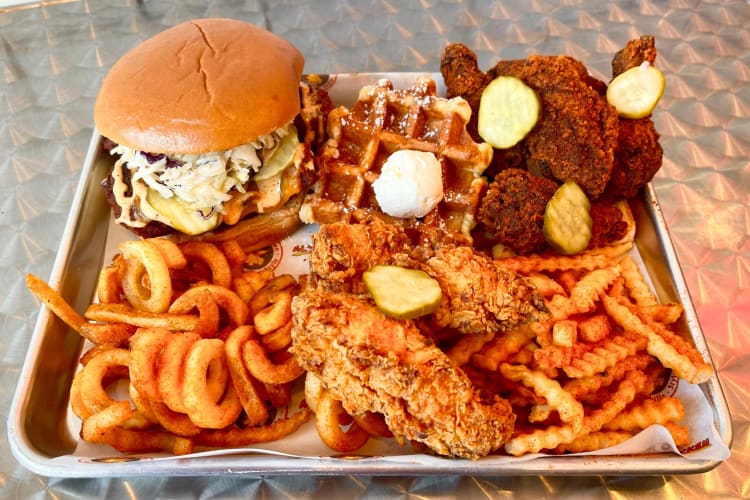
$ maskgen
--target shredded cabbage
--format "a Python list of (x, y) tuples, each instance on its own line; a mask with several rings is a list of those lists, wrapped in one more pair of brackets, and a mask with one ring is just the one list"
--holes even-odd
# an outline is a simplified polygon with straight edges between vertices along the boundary
[[(290, 123), (246, 144), (221, 152), (213, 152), (195, 155), (160, 155), (154, 160), (154, 156), (119, 144), (110, 153), (120, 155), (117, 163), (130, 169), (134, 194), (139, 196), (141, 204), (146, 204), (145, 188), (151, 188), (165, 198), (176, 197), (198, 211), (207, 212), (215, 210), (223, 213), (223, 204), (232, 198), (230, 193), (233, 189), (245, 193), (245, 185), (261, 167), (265, 158), (272, 154), (282, 138), (288, 134), (293, 125)], [(147, 207), (142, 207), (144, 213), (155, 212)]]

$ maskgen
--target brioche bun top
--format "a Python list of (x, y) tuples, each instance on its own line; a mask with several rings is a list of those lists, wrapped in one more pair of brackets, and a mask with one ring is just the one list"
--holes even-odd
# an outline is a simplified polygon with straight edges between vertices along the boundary
[(97, 129), (104, 136), (120, 144), (146, 152), (194, 154), (226, 150), (251, 141), (289, 122), (300, 111), (299, 84), (304, 63), (303, 55), (290, 43), (268, 31), (243, 21), (213, 18), (188, 21), (160, 33), (136, 46), (115, 63), (103, 81), (94, 106), (94, 118)]

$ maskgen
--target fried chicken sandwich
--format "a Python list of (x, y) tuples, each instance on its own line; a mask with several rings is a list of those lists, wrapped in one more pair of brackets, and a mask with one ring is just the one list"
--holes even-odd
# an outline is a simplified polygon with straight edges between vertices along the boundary
[(304, 60), (303, 55), (289, 42), (263, 29), (239, 20), (225, 19), (198, 19), (183, 23), (162, 32), (138, 45), (115, 63), (103, 82), (94, 107), (95, 125), (116, 158), (112, 171), (103, 184), (116, 221), (140, 236), (149, 237), (178, 232), (197, 236), (223, 225), (232, 225), (250, 214), (269, 212), (281, 207), (313, 181), (314, 173), (311, 154), (300, 139), (305, 134), (295, 128), (295, 118), (300, 112), (300, 83)]

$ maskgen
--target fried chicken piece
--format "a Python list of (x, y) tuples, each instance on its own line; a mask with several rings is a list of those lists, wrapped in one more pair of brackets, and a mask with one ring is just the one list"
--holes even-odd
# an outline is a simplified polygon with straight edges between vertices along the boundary
[(615, 54), (612, 61), (612, 77), (614, 78), (620, 74), (647, 61), (653, 65), (656, 59), (656, 55), (655, 40), (653, 36), (645, 35), (627, 42), (626, 46)]
[(321, 282), (320, 286), (328, 289), (360, 293), (364, 293), (366, 289), (361, 275), (374, 265), (393, 262), (393, 256), (407, 252), (412, 244), (409, 238), (402, 228), (395, 224), (388, 224), (375, 215), (364, 216), (361, 223), (356, 220), (321, 225), (317, 233), (312, 236), (312, 249), (309, 262), (312, 277)]
[[(650, 181), (662, 165), (663, 150), (659, 142), (659, 135), (651, 118), (647, 117), (640, 119), (619, 119), (619, 125), (617, 146), (615, 150), (615, 162), (610, 180), (605, 190), (605, 197), (613, 200), (626, 199), (635, 196), (641, 188)], [(643, 36), (637, 39), (629, 41), (624, 48), (615, 55), (612, 61), (613, 78), (621, 73), (646, 61), (653, 65), (656, 59), (655, 41), (653, 36)]]
[(537, 294), (533, 285), (522, 276), (499, 269), (492, 260), (468, 247), (440, 248), (427, 260), (414, 260), (412, 266), (425, 272), (439, 282), (449, 312), (442, 317), (436, 314), (434, 327), (445, 327), (454, 329), (464, 334), (501, 333), (543, 318), (547, 310), (542, 298)]
[(396, 437), (423, 443), (440, 455), (477, 459), (501, 447), (510, 436), (515, 420), (510, 404), (494, 395), (484, 398), (459, 367), (454, 366), (446, 355), (420, 333), (413, 322), (394, 320), (380, 313), (372, 303), (362, 297), (307, 288), (293, 300), (292, 351), (303, 368), (317, 375), (326, 387), (351, 415), (368, 411), (382, 413), (388, 426)]
[(605, 101), (606, 85), (589, 74), (582, 63), (568, 56), (546, 56), (532, 55), (526, 59), (500, 61), (485, 74), (477, 67), (476, 55), (462, 44), (451, 44), (444, 50), (441, 60), (441, 70), (449, 96), (461, 96), (469, 102), (474, 112), (468, 130), (475, 131), (481, 93), (488, 83), (501, 75), (518, 77), (538, 93), (542, 104), (542, 114), (537, 124), (519, 144), (506, 150), (496, 150), (490, 174), (508, 167), (526, 168), (534, 173), (560, 181), (575, 180), (592, 200), (601, 195), (610, 176), (614, 160), (614, 152), (617, 142), (618, 120), (616, 110)]
[(492, 80), (479, 69), (476, 55), (471, 49), (460, 43), (449, 44), (445, 49), (442, 56), (440, 69), (447, 87), (447, 98), (461, 97), (468, 101), (473, 111), (467, 126), (467, 130), (474, 140), (478, 142), (484, 142), (477, 132), (477, 117), (482, 91)]
[(362, 273), (377, 263), (420, 269), (438, 281), (444, 296), (438, 311), (423, 320), (431, 330), (450, 328), (465, 334), (505, 331), (538, 319), (547, 312), (544, 302), (527, 279), (499, 268), (489, 257), (476, 251), (456, 234), (419, 224), (406, 228), (396, 224), (389, 224), (372, 215), (360, 223), (334, 223), (322, 225), (314, 237), (310, 261), (311, 276), (318, 286), (327, 290), (363, 293), (367, 290), (362, 280)]
[(618, 142), (615, 154), (615, 162), (611, 177), (605, 189), (605, 197), (612, 200), (626, 199), (635, 196), (641, 188), (650, 182), (662, 165), (663, 151), (659, 141), (659, 136), (651, 117), (639, 119), (621, 119), (619, 125)]
[(524, 254), (542, 251), (546, 246), (546, 241), (542, 230), (546, 205), (558, 188), (558, 184), (549, 179), (534, 175), (525, 170), (510, 168), (500, 172), (491, 183), (478, 211), (478, 220), (481, 225), (481, 230), (491, 233), (493, 241), (501, 243), (518, 254)]
[(516, 76), (536, 91), (542, 103), (542, 116), (537, 124), (521, 143), (527, 169), (534, 173), (553, 178), (561, 182), (573, 180), (584, 190), (590, 199), (596, 199), (601, 195), (610, 177), (614, 161), (614, 152), (617, 144), (618, 118), (615, 108), (608, 104), (599, 87), (592, 86), (596, 80), (589, 76), (583, 64), (568, 56), (532, 56), (524, 60), (501, 61), (487, 73), (493, 79), (500, 75)]
[(626, 234), (629, 228), (628, 223), (624, 220), (622, 212), (610, 201), (602, 201), (591, 204), (590, 213), (592, 220), (592, 228), (591, 237), (587, 248), (597, 248), (609, 245), (622, 239)]

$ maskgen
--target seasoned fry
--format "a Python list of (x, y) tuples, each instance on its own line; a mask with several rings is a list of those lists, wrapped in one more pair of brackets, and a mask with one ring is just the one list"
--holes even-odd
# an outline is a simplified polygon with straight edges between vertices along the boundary
[(607, 267), (612, 260), (623, 255), (633, 247), (631, 241), (614, 246), (604, 247), (585, 251), (573, 256), (547, 255), (535, 255), (517, 256), (509, 258), (496, 260), (497, 265), (505, 269), (527, 274), (533, 272), (546, 272), (560, 270), (592, 270)]
[(269, 359), (263, 348), (258, 341), (251, 339), (246, 342), (242, 348), (242, 356), (245, 364), (249, 372), (256, 378), (262, 382), (273, 384), (280, 384), (293, 381), (304, 373), (304, 371), (297, 362), (296, 358), (291, 356), (281, 363), (275, 363)]
[(279, 419), (268, 425), (257, 427), (231, 427), (215, 430), (205, 430), (195, 437), (195, 443), (202, 446), (223, 447), (236, 447), (277, 440), (296, 431), (303, 424), (310, 419), (311, 413), (308, 408), (303, 408), (286, 418)]
[[(86, 319), (111, 324), (123, 324), (146, 328), (161, 328), (173, 331), (190, 331), (198, 329), (201, 323), (200, 317), (188, 314), (174, 314), (163, 312), (159, 313), (137, 310), (125, 304), (100, 304), (94, 303), (89, 305), (85, 313)], [(86, 327), (91, 332), (95, 331), (96, 327)]]
[(564, 443), (559, 445), (554, 449), (554, 453), (560, 454), (569, 453), (581, 453), (593, 451), (617, 445), (633, 437), (632, 433), (624, 431), (599, 431), (583, 435), (568, 443)]
[(518, 366), (506, 364), (501, 364), (500, 369), (503, 376), (511, 380), (520, 381), (526, 387), (533, 388), (534, 392), (545, 399), (550, 408), (556, 410), (560, 416), (561, 422), (570, 423), (573, 431), (576, 432), (580, 429), (583, 422), (583, 408), (581, 404), (564, 391), (557, 381), (556, 382), (540, 372), (534, 372), (523, 366)]
[(451, 360), (458, 366), (468, 363), (473, 355), (482, 349), (488, 342), (492, 340), (495, 335), (492, 331), (477, 335), (466, 335), (461, 337), (454, 346), (449, 349), (446, 353)]
[(201, 261), (207, 265), (211, 272), (211, 283), (217, 286), (227, 288), (231, 287), (232, 274), (230, 266), (226, 256), (213, 244), (201, 241), (189, 241), (182, 244), (180, 248), (187, 259), (191, 262), (197, 260)]
[(181, 329), (187, 331), (193, 331), (203, 337), (209, 337), (218, 331), (220, 316), (218, 304), (212, 293), (207, 289), (203, 287), (196, 287), (188, 290), (175, 300), (171, 305), (168, 312), (172, 314), (187, 314), (197, 308), (199, 315), (199, 322), (194, 328), (188, 329)]
[(183, 389), (184, 403), (190, 420), (198, 426), (207, 429), (219, 429), (229, 426), (238, 418), (242, 408), (237, 392), (232, 384), (220, 384), (219, 398), (212, 394), (208, 378), (210, 371), (222, 370), (228, 372), (224, 347), (224, 342), (218, 339), (200, 339), (193, 344), (185, 361), (185, 379)]
[(552, 342), (554, 346), (572, 347), (577, 340), (578, 332), (578, 327), (577, 322), (570, 320), (561, 320), (556, 322), (553, 324), (552, 335)]
[(534, 335), (534, 331), (528, 327), (522, 327), (496, 337), (485, 345), (479, 352), (471, 356), (472, 362), (481, 368), (492, 371), (498, 369), (499, 365), (507, 360), (514, 354), (518, 353), (530, 340)]
[(50, 311), (76, 331), (80, 333), (82, 324), (85, 323), (85, 319), (79, 314), (62, 298), (60, 294), (49, 286), (46, 282), (31, 274), (26, 274), (26, 284), (30, 291), (50, 309)]
[(620, 261), (620, 266), (625, 285), (628, 289), (635, 304), (641, 307), (647, 307), (657, 304), (657, 300), (651, 292), (641, 273), (636, 264), (630, 256), (626, 256)]
[(342, 422), (348, 415), (342, 406), (341, 402), (333, 398), (328, 390), (323, 390), (318, 399), (315, 412), (316, 428), (321, 439), (330, 448), (339, 452), (352, 452), (362, 447), (370, 439), (370, 434), (355, 421), (350, 422), (348, 429), (344, 430), (341, 426)]
[(611, 333), (611, 326), (606, 315), (601, 314), (597, 314), (586, 318), (577, 323), (580, 340), (587, 342), (598, 342), (608, 337)]
[[(156, 313), (162, 313), (168, 309), (172, 296), (172, 285), (168, 265), (161, 252), (154, 243), (148, 240), (130, 240), (121, 244), (120, 248), (126, 261), (125, 271), (122, 280), (122, 285), (125, 296), (129, 303), (141, 311)], [(147, 277), (148, 284), (143, 284)]]
[(188, 262), (182, 248), (175, 242), (167, 238), (153, 238), (148, 240), (150, 244), (156, 247), (162, 256), (166, 264), (169, 269), (182, 269), (186, 267)]
[(614, 382), (621, 380), (627, 372), (635, 370), (644, 370), (653, 358), (649, 355), (645, 353), (640, 353), (628, 357), (603, 372), (588, 376), (582, 377), (568, 381), (562, 386), (565, 390), (578, 400), (583, 400), (587, 394), (594, 393), (603, 387), (608, 387)]
[(675, 442), (676, 446), (680, 448), (688, 446), (690, 443), (690, 436), (688, 428), (685, 426), (677, 424), (674, 422), (666, 422), (664, 425), (667, 429)]
[(264, 424), (268, 419), (269, 413), (242, 358), (242, 346), (253, 336), (252, 327), (246, 325), (237, 328), (226, 338), (225, 349), (230, 375), (247, 420), (247, 424), (252, 426)]
[(116, 402), (107, 392), (107, 385), (111, 382), (113, 377), (120, 378), (127, 377), (127, 372), (130, 362), (129, 352), (125, 349), (111, 349), (98, 354), (85, 365), (81, 371), (79, 388), (81, 401), (90, 414), (98, 413)]
[(657, 399), (646, 398), (638, 405), (628, 408), (604, 425), (604, 430), (618, 430), (631, 431), (643, 429), (653, 424), (659, 424), (663, 425), (669, 422), (678, 422), (684, 418), (685, 411), (681, 401), (675, 397), (668, 396)]
[(80, 329), (79, 333), (85, 338), (98, 345), (108, 344), (119, 345), (128, 340), (136, 330), (136, 326), (123, 323), (93, 323), (85, 322), (80, 325)]
[(270, 300), (270, 304), (258, 311), (253, 316), (253, 323), (257, 332), (261, 335), (264, 335), (278, 329), (291, 322), (292, 316), (291, 309), (292, 295), (290, 291), (284, 290), (274, 294)]
[(100, 303), (117, 303), (121, 301), (123, 296), (122, 281), (122, 277), (125, 271), (125, 261), (120, 253), (118, 258), (114, 259), (113, 264), (103, 268), (100, 272), (97, 283), (97, 297)]
[[(683, 378), (689, 382), (698, 384), (706, 381), (712, 375), (713, 371), (709, 364), (702, 361), (698, 364), (694, 363), (690, 356), (680, 353), (676, 347), (643, 322), (625, 306), (620, 305), (614, 298), (604, 296), (602, 300), (605, 308), (612, 318), (625, 329), (640, 334), (648, 340), (648, 352), (660, 360), (663, 365), (673, 370), (677, 376)], [(688, 351), (695, 351), (691, 346), (686, 346)]]

